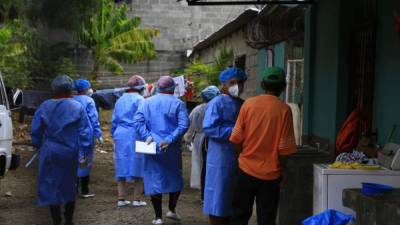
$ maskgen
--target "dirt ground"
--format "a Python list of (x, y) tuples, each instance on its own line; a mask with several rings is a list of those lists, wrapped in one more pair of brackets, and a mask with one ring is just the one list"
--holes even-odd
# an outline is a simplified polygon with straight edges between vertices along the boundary
[[(114, 167), (112, 143), (108, 133), (109, 123), (103, 122), (103, 131), (106, 136), (106, 144), (97, 147), (95, 155), (95, 162), (91, 177), (91, 189), (97, 196), (91, 199), (78, 199), (74, 217), (76, 225), (115, 225), (132, 224), (139, 225), (150, 224), (154, 214), (148, 197), (145, 198), (149, 205), (147, 207), (139, 208), (128, 207), (119, 209), (116, 207), (117, 191), (117, 187), (114, 178)], [(28, 168), (23, 167), (33, 154), (33, 149), (25, 146), (16, 146), (15, 150), (17, 154), (21, 154), (21, 167), (15, 171), (10, 171), (4, 179), (0, 181), (0, 224), (5, 225), (40, 225), (51, 224), (48, 208), (39, 207), (35, 205), (36, 195), (36, 180), (37, 162), (35, 162)], [(201, 212), (200, 191), (189, 188), (190, 168), (191, 153), (187, 151), (183, 151), (183, 160), (184, 189), (177, 207), (177, 211), (182, 218), (181, 223), (165, 220), (165, 224), (201, 225), (207, 223), (207, 217)], [(15, 128), (17, 138), (22, 139), (26, 138), (28, 130), (27, 125), (17, 125)], [(163, 209), (163, 213), (166, 213), (167, 208), (167, 204), (164, 200)], [(109, 118), (108, 114), (102, 116)], [(167, 195), (163, 198), (167, 201)], [(131, 188), (128, 192), (133, 193)], [(251, 225), (255, 224), (253, 219)]]

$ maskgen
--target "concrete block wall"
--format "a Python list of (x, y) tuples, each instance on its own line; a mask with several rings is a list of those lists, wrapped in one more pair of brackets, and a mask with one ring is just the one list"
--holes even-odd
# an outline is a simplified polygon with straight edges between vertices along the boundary
[(195, 53), (194, 57), (199, 60), (205, 63), (212, 63), (222, 49), (232, 49), (236, 58), (241, 56), (246, 55), (246, 72), (248, 76), (248, 80), (245, 85), (245, 90), (241, 97), (248, 98), (256, 95), (257, 82), (258, 55), (258, 50), (250, 47), (246, 44), (245, 33), (246, 28), (243, 28), (207, 47)]
[[(101, 88), (118, 87), (124, 85), (132, 74), (138, 74), (144, 77), (147, 82), (155, 82), (160, 76), (165, 75), (169, 75), (171, 71), (185, 66), (186, 58), (185, 53), (178, 51), (157, 51), (157, 58), (152, 60), (132, 65), (124, 65), (125, 73), (122, 75), (116, 75), (107, 71), (103, 68), (101, 69), (100, 76), (99, 80), (95, 83), (96, 88)], [(86, 50), (82, 50), (75, 59), (74, 62), (76, 64), (78, 73), (84, 76), (90, 74), (93, 63), (90, 54)]]
[(236, 17), (245, 10), (249, 6), (188, 6), (186, 1), (177, 2), (176, 0), (132, 0), (132, 10), (130, 13), (131, 16), (139, 16), (142, 20), (142, 26), (158, 28), (160, 31), (160, 35), (156, 40), (156, 46), (158, 50), (180, 51), (184, 51), (193, 47), (196, 43), (205, 38)]
[[(199, 6), (191, 7), (187, 5), (186, 1), (178, 2), (175, 0), (132, 0), (132, 11), (128, 12), (130, 16), (141, 16), (142, 26), (156, 28), (160, 30), (160, 35), (155, 40), (156, 49), (158, 53), (157, 59), (133, 65), (125, 65), (125, 75), (121, 76), (116, 76), (106, 71), (103, 71), (97, 85), (100, 87), (113, 87), (122, 85), (132, 74), (137, 73), (142, 75), (147, 81), (152, 82), (156, 81), (161, 75), (167, 75), (172, 71), (184, 67), (187, 61), (186, 56), (186, 51), (192, 48), (196, 43), (210, 35), (228, 22), (232, 20), (245, 10), (249, 6), (227, 6), (207, 7)], [(83, 60), (77, 60), (78, 67), (82, 74), (87, 74), (92, 63), (86, 56)]]

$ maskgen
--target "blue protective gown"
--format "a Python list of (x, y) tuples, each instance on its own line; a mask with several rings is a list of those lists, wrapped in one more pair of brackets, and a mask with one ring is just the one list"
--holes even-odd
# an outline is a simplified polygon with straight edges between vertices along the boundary
[[(89, 125), (92, 130), (94, 137), (95, 138), (99, 138), (102, 136), (102, 132), (100, 126), (98, 114), (94, 100), (90, 97), (85, 95), (78, 95), (73, 97), (74, 99), (82, 104), (87, 113), (90, 123)], [(78, 168), (78, 177), (84, 177), (89, 176), (90, 173), (93, 166), (94, 150), (94, 140), (93, 138), (92, 146), (92, 150), (88, 155), (88, 166), (84, 168)]]
[(234, 145), (230, 143), (229, 139), (237, 118), (239, 111), (239, 105), (235, 99), (227, 95), (221, 95), (216, 97), (207, 104), (203, 125), (204, 131), (209, 140), (208, 144), (208, 148), (206, 168), (206, 175), (203, 212), (208, 215), (223, 217), (227, 217), (232, 215), (232, 209), (233, 187), (235, 179), (237, 167), (237, 157)]
[(145, 99), (137, 93), (125, 93), (116, 103), (112, 118), (112, 122), (111, 133), (115, 142), (115, 151), (114, 155), (115, 163), (115, 178), (118, 180), (131, 180), (134, 178), (143, 178), (143, 155), (135, 152), (136, 132), (134, 125), (134, 116), (139, 106)]
[(89, 125), (90, 123), (85, 110), (81, 104), (71, 98), (68, 99), (48, 100), (41, 104), (35, 113), (32, 123), (31, 133), (32, 143), (40, 150), (39, 161), (38, 186), (38, 204), (42, 206), (49, 205), (60, 205), (75, 201), (77, 191), (76, 182), (77, 178), (78, 160), (79, 155), (86, 155), (91, 151), (93, 136)]
[[(180, 140), (189, 127), (189, 120), (187, 110), (183, 102), (172, 95), (164, 94), (158, 94), (145, 100), (141, 105), (135, 116), (135, 127), (141, 139), (146, 140), (150, 135), (158, 146), (156, 155), (144, 155), (144, 187), (146, 195), (150, 195), (175, 192), (179, 192), (183, 189), (182, 170), (182, 158), (181, 153)], [(165, 151), (160, 151), (159, 144), (165, 139), (169, 144), (169, 148)]]

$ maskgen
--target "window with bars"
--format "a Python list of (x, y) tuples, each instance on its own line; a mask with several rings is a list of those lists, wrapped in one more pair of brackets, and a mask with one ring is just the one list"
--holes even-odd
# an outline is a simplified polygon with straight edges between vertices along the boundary
[(287, 69), (286, 67), (287, 73), (286, 77), (287, 81), (287, 86), (285, 96), (285, 101), (288, 103), (302, 104), (303, 89), (304, 79), (304, 59), (293, 59), (291, 60), (287, 60)]
[(302, 139), (301, 141), (302, 133), (303, 120), (302, 115), (303, 115), (302, 108), (303, 88), (304, 82), (304, 59), (293, 59), (291, 60), (287, 60), (286, 70), (287, 88), (286, 86), (285, 99), (286, 103), (290, 106), (292, 112), (293, 120), (293, 126), (296, 140), (296, 144), (299, 146), (302, 145)]

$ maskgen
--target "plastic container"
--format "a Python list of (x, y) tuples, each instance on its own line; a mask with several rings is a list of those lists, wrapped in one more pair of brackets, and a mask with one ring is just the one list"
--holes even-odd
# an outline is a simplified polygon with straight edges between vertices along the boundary
[(395, 189), (391, 186), (381, 184), (371, 183), (362, 183), (362, 193), (365, 195), (370, 196), (379, 195), (392, 192)]

